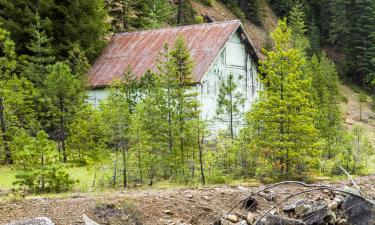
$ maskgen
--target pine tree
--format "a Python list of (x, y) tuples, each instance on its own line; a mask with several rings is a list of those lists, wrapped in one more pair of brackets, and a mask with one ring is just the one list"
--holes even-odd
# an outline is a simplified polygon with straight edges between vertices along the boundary
[(311, 88), (311, 80), (304, 77), (301, 70), (305, 63), (304, 59), (300, 50), (290, 48), (291, 31), (286, 24), (286, 20), (279, 21), (279, 27), (271, 35), (275, 43), (275, 51), (266, 51), (267, 59), (261, 63), (260, 70), (265, 76), (260, 81), (266, 88), (259, 93), (259, 100), (254, 104), (253, 109), (248, 115), (249, 133), (252, 146), (256, 147), (261, 153), (264, 159), (271, 163), (273, 169), (279, 172), (279, 175), (290, 175), (295, 173), (299, 174), (310, 170), (315, 164), (318, 159), (317, 142), (317, 131), (313, 123), (314, 115), (316, 110), (309, 92)]
[(5, 152), (5, 163), (12, 163), (12, 159), (9, 144), (9, 137), (8, 135), (5, 115), (5, 96), (6, 92), (4, 87), (7, 86), (3, 83), (10, 78), (12, 72), (15, 68), (17, 64), (15, 50), (15, 46), (14, 42), (10, 39), (10, 34), (7, 30), (3, 29), (0, 22), (0, 84), (2, 88), (0, 90), (0, 123), (2, 140), (2, 144), (4, 148)]
[(22, 55), (23, 69), (23, 73), (30, 81), (34, 83), (36, 87), (41, 87), (47, 75), (47, 66), (53, 64), (55, 60), (54, 51), (51, 45), (51, 38), (47, 37), (46, 33), (41, 25), (41, 18), (37, 12), (35, 15), (35, 23), (30, 26), (29, 30), (31, 38), (30, 43), (26, 47), (29, 52), (27, 55)]
[[(243, 105), (245, 100), (242, 94), (237, 89), (237, 85), (234, 78), (233, 74), (230, 74), (227, 79), (222, 81), (220, 85), (218, 100), (218, 104), (217, 113), (218, 117), (224, 117), (224, 121), (228, 121), (229, 125), (228, 127), (231, 139), (233, 140), (235, 135), (235, 124), (242, 116), (242, 112), (240, 107)], [(241, 79), (240, 77), (236, 79)]]
[(171, 70), (170, 73), (177, 85), (175, 90), (173, 94), (176, 99), (177, 108), (176, 109), (176, 121), (178, 129), (178, 133), (180, 156), (182, 171), (184, 174), (184, 167), (188, 161), (189, 141), (189, 129), (191, 129), (191, 123), (196, 117), (194, 108), (195, 109), (197, 102), (196, 93), (191, 85), (193, 82), (193, 62), (187, 49), (184, 39), (180, 37), (176, 39), (173, 48), (170, 53), (170, 62), (169, 60)]
[[(105, 118), (105, 132), (109, 146), (115, 150), (115, 153), (121, 153), (123, 158), (123, 184), (126, 188), (128, 184), (127, 174), (128, 174), (127, 167), (129, 143), (129, 127), (131, 123), (130, 110), (127, 97), (124, 93), (116, 90), (116, 88), (119, 88), (118, 84), (113, 87), (108, 97), (101, 106), (102, 113), (102, 117)], [(113, 179), (115, 187), (117, 177), (115, 173)], [(116, 154), (115, 165), (115, 172), (117, 168), (117, 154)]]
[(323, 54), (319, 57), (313, 56), (309, 63), (307, 72), (312, 80), (312, 91), (314, 98), (314, 102), (317, 109), (315, 120), (315, 126), (319, 131), (321, 140), (324, 140), (321, 146), (324, 159), (330, 159), (335, 157), (342, 147), (341, 142), (343, 138), (342, 136), (344, 131), (342, 124), (341, 113), (339, 103), (339, 84), (338, 75), (334, 64), (327, 58), (325, 54)]
[(338, 48), (345, 48), (347, 44), (350, 28), (352, 25), (350, 20), (350, 16), (351, 2), (350, 0), (333, 0), (328, 3), (327, 7), (330, 12), (330, 16), (326, 19), (329, 24), (328, 28), (329, 32), (328, 40), (333, 45)]
[(15, 156), (18, 167), (21, 169), (16, 176), (15, 184), (20, 185), (23, 190), (24, 186), (28, 188), (30, 192), (34, 193), (59, 192), (70, 190), (75, 180), (71, 180), (66, 172), (62, 171), (59, 165), (58, 157), (55, 150), (56, 146), (52, 141), (48, 140), (48, 135), (42, 131), (37, 133), (35, 138), (29, 136), (25, 133), (19, 133), (19, 137), (16, 138), (15, 143), (16, 146), (19, 150)]
[(375, 39), (372, 38), (375, 31), (375, 2), (370, 0), (359, 0), (354, 3), (353, 10), (351, 17), (352, 21), (347, 54), (348, 58), (347, 62), (349, 75), (356, 81), (366, 85), (370, 84), (373, 78), (371, 77), (375, 69), (375, 65), (373, 59), (375, 56)]
[(143, 5), (143, 14), (141, 18), (141, 26), (142, 28), (151, 29), (159, 28), (170, 21), (171, 17), (172, 16), (175, 9), (174, 8), (167, 0), (155, 0), (153, 1), (146, 1)]
[(307, 37), (306, 39), (306, 30), (307, 32), (306, 23), (306, 15), (304, 11), (303, 6), (300, 4), (296, 4), (291, 10), (289, 14), (288, 20), (290, 28), (292, 32), (292, 41), (295, 48), (299, 49), (303, 52), (306, 52), (309, 47), (309, 41)]
[(106, 0), (107, 4), (109, 7), (109, 15), (111, 16), (111, 20), (112, 28), (115, 33), (128, 31), (138, 27), (137, 22), (138, 24), (139, 17), (141, 12), (137, 9), (140, 7), (140, 2), (142, 1), (136, 0), (137, 1), (131, 0)]
[(102, 118), (99, 110), (94, 108), (90, 105), (85, 105), (82, 109), (78, 111), (76, 116), (75, 116), (70, 124), (68, 124), (67, 130), (70, 135), (67, 138), (67, 148), (69, 152), (70, 161), (78, 164), (79, 165), (93, 165), (108, 158), (108, 153), (106, 144), (105, 131), (105, 118)]
[(82, 85), (79, 79), (75, 78), (70, 69), (66, 64), (59, 62), (49, 67), (49, 73), (45, 79), (43, 92), (44, 96), (47, 100), (47, 106), (49, 110), (47, 129), (50, 130), (54, 138), (58, 141), (59, 145), (58, 144), (59, 153), (63, 153), (63, 162), (67, 162), (68, 159), (65, 142), (68, 134), (66, 129), (82, 106), (84, 99), (84, 95)]

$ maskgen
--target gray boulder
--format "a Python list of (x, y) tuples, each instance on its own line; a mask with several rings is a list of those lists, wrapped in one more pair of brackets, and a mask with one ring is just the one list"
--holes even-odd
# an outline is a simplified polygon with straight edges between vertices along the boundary
[(313, 205), (309, 208), (307, 212), (302, 215), (301, 218), (306, 224), (307, 225), (312, 225), (329, 224), (334, 225), (335, 223), (335, 219), (336, 217), (327, 204), (325, 203), (320, 202)]
[(275, 215), (268, 215), (259, 222), (258, 225), (305, 225), (307, 224), (301, 221), (302, 220), (297, 220), (283, 217)]
[(28, 220), (17, 221), (7, 224), (8, 225), (55, 225), (52, 221), (52, 220), (46, 217), (36, 217), (38, 218), (26, 219)]
[(345, 217), (349, 224), (354, 225), (374, 225), (375, 223), (375, 203), (366, 201), (356, 196), (348, 195), (344, 200), (342, 204), (343, 213)]

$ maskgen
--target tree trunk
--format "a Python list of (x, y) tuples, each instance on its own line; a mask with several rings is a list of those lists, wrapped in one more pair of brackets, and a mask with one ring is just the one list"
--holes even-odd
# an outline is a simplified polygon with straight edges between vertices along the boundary
[(65, 143), (65, 126), (64, 109), (64, 103), (63, 99), (60, 99), (60, 112), (62, 113), (60, 117), (60, 130), (59, 139), (60, 143), (59, 147), (61, 151), (62, 149), (63, 155), (63, 162), (66, 163), (67, 161), (67, 155)]
[(126, 149), (127, 148), (123, 147), (123, 185), (125, 189), (127, 186), (127, 172), (126, 157)]
[(141, 182), (143, 183), (142, 165), (141, 162), (141, 155), (140, 144), (139, 144), (140, 142), (139, 131), (137, 132), (138, 134), (137, 133), (138, 138), (137, 136), (138, 142), (137, 141), (138, 155), (138, 168)]
[(0, 97), (0, 123), (2, 134), (3, 143), (5, 151), (5, 163), (8, 164), (12, 164), (13, 162), (9, 145), (8, 140), (9, 142), (8, 137), (6, 133), (7, 132), (5, 122), (4, 108), (3, 99), (4, 98)]
[(182, 23), (182, 10), (183, 0), (179, 0), (178, 6), (177, 19), (177, 23), (180, 24)]
[(44, 166), (44, 153), (42, 150), (41, 157), (41, 164), (42, 170), (41, 185), (41, 192), (44, 193), (45, 187), (45, 178), (44, 171), (45, 173)]
[(200, 169), (202, 181), (203, 186), (204, 184), (205, 186), (205, 180), (203, 164), (203, 145), (204, 137), (204, 133), (203, 129), (200, 128), (200, 123), (198, 126), (198, 138), (199, 154)]

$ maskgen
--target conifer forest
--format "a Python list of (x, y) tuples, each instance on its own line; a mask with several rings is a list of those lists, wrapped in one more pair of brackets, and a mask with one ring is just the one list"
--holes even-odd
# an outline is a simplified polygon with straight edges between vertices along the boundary
[[(375, 0), (61, 0), (0, 0), (0, 191), (6, 188), (21, 195), (116, 189), (149, 188), (162, 184), (169, 186), (196, 186), (219, 185), (248, 180), (264, 183), (272, 183), (284, 180), (295, 180), (313, 182), (320, 179), (347, 179), (344, 171), (352, 176), (363, 176), (375, 173)], [(196, 62), (189, 41), (180, 36), (171, 44), (165, 44), (153, 69), (145, 68), (145, 73), (139, 77), (130, 65), (122, 72), (122, 78), (114, 81), (106, 89), (106, 97), (93, 105), (87, 75), (98, 57), (117, 34), (149, 31), (214, 22), (219, 23), (209, 13), (220, 7), (226, 10), (222, 14), (234, 15), (246, 29), (248, 25), (263, 32), (260, 38), (247, 33), (259, 57), (257, 64), (259, 89), (253, 104), (247, 111), (242, 111), (246, 95), (240, 91), (242, 86), (232, 74), (217, 85), (215, 119), (225, 121), (219, 129), (212, 129), (212, 122), (202, 116), (203, 107), (195, 83)], [(147, 50), (153, 47), (152, 41), (141, 46)], [(238, 118), (244, 118), (239, 128), (236, 124)], [(127, 57), (139, 57), (135, 52)], [(352, 95), (344, 95), (349, 90)]]

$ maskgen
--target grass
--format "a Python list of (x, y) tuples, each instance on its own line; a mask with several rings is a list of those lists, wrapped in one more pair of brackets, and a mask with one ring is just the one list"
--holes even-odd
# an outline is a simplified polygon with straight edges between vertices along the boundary
[(16, 171), (11, 169), (10, 167), (2, 166), (0, 166), (0, 190), (5, 189), (9, 189), (13, 187), (13, 182), (15, 181), (15, 177)]
[[(70, 177), (73, 179), (77, 180), (77, 183), (73, 186), (73, 191), (78, 192), (86, 192), (90, 191), (90, 188), (92, 184), (94, 177), (94, 171), (90, 170), (85, 167), (69, 167), (64, 170), (70, 175)], [(14, 188), (13, 182), (17, 179), (15, 177), (18, 171), (16, 169), (12, 169), (11, 167), (4, 166), (0, 166), (0, 190), (5, 190), (9, 189)]]

